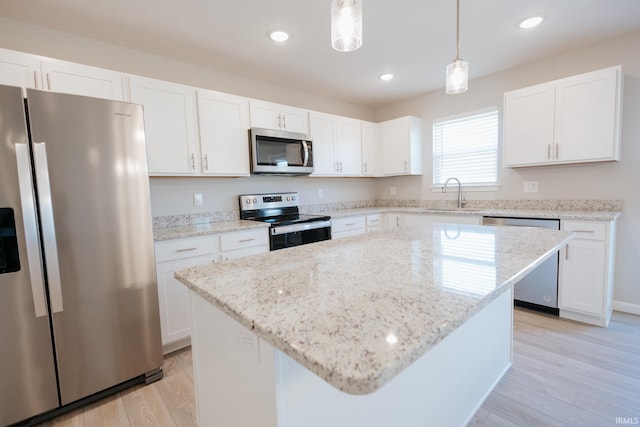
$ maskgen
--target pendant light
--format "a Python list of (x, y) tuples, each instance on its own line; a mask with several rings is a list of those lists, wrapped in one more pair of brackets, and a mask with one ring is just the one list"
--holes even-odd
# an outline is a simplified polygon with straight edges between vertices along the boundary
[(358, 49), (362, 44), (362, 0), (332, 0), (331, 7), (331, 33), (332, 47), (336, 50), (344, 52), (352, 51)]
[(446, 94), (458, 94), (467, 91), (468, 87), (468, 63), (460, 58), (459, 52), (460, 48), (459, 31), (459, 11), (460, 7), (459, 6), (460, 0), (457, 0), (456, 15), (456, 59), (446, 67)]

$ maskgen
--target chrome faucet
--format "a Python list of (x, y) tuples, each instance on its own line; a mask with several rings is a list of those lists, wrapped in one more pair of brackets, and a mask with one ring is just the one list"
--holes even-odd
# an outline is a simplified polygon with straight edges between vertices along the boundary
[(449, 177), (446, 181), (442, 188), (442, 193), (446, 193), (447, 188), (448, 184), (451, 180), (455, 180), (456, 181), (458, 185), (457, 204), (457, 208), (463, 208), (466, 203), (466, 201), (462, 198), (462, 194), (461, 190), (462, 188), (461, 183), (458, 178), (453, 177)]

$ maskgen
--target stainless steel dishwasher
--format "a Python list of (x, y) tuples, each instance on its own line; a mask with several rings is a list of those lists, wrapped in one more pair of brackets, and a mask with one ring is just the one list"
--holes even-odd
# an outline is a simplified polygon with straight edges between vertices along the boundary
[[(558, 269), (559, 257), (557, 251), (556, 254), (549, 258), (515, 285), (514, 290), (514, 294), (515, 304), (551, 313), (558, 315)], [(560, 220), (554, 219), (516, 218), (508, 217), (483, 217), (482, 225), (505, 226), (536, 227), (541, 227), (560, 230)]]

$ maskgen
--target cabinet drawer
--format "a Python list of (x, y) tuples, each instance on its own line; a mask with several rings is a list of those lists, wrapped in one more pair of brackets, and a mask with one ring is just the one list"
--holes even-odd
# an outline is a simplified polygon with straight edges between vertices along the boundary
[(337, 232), (338, 233), (349, 230), (360, 229), (364, 230), (365, 226), (365, 216), (360, 216), (358, 217), (352, 217), (333, 219), (331, 220), (332, 232), (333, 233)]
[(155, 242), (155, 248), (156, 262), (161, 262), (187, 258), (215, 253), (219, 253), (219, 239), (217, 235), (214, 236), (202, 236)]
[(371, 214), (366, 216), (366, 224), (368, 228), (380, 226), (384, 223), (383, 222), (382, 215), (380, 214)]
[(575, 238), (590, 240), (605, 240), (607, 224), (602, 222), (580, 221), (562, 221), (562, 230), (567, 231), (571, 231), (576, 234)]
[(221, 250), (224, 252), (239, 249), (256, 246), (269, 245), (269, 239), (267, 229), (262, 229), (227, 233), (220, 235)]

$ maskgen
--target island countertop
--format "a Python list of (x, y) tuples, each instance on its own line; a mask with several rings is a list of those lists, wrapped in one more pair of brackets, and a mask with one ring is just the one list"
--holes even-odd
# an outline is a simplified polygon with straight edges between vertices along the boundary
[(175, 277), (205, 299), (336, 388), (352, 394), (362, 394), (374, 392), (565, 244), (571, 237), (570, 233), (536, 228), (467, 226), (451, 224), (436, 224), (428, 228), (410, 227), (300, 246), (222, 263), (189, 268), (176, 272)]

